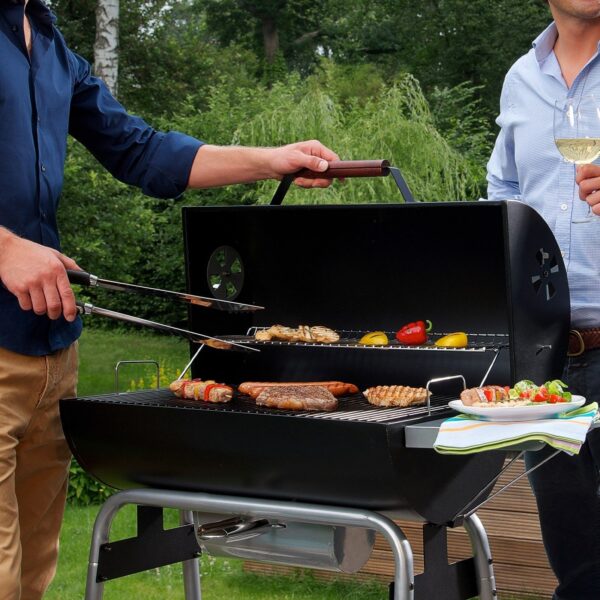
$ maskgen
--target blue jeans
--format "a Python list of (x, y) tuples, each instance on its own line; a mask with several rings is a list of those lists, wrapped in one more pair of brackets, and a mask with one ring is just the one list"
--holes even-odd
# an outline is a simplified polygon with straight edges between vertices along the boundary
[[(544, 544), (551, 566), (559, 582), (552, 600), (600, 600), (600, 428), (589, 433), (586, 442), (577, 456), (569, 456), (562, 452), (530, 475), (529, 479), (536, 498)], [(563, 378), (572, 393), (583, 395), (590, 402), (596, 401), (600, 403), (600, 348), (568, 359)], [(539, 452), (528, 452), (525, 461), (528, 468), (534, 466), (554, 450), (548, 448)]]

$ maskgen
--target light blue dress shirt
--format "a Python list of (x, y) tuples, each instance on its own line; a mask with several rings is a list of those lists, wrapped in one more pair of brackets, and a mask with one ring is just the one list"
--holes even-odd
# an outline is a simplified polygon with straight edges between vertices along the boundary
[(580, 328), (600, 327), (600, 216), (587, 223), (572, 223), (586, 217), (588, 205), (579, 198), (575, 177), (575, 166), (562, 158), (554, 143), (553, 128), (554, 104), (556, 100), (591, 94), (600, 94), (600, 59), (598, 51), (578, 74), (570, 89), (566, 84), (553, 49), (558, 32), (553, 22), (534, 42), (532, 49), (512, 66), (505, 79), (500, 102), (500, 113), (497, 122), (501, 129), (488, 165), (488, 200), (517, 199), (530, 205), (540, 213), (552, 229), (559, 245), (567, 270), (571, 296), (571, 312), (572, 326)]

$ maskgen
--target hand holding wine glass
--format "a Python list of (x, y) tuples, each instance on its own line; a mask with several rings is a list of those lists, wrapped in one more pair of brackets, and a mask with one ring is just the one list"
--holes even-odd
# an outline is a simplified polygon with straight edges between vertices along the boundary
[[(570, 98), (555, 101), (554, 120), (554, 134), (555, 144), (565, 160), (576, 165), (593, 163), (600, 155), (600, 97), (590, 95), (577, 98)], [(588, 203), (587, 214), (584, 218), (577, 220), (573, 219), (573, 223), (580, 223), (589, 222), (595, 217)]]

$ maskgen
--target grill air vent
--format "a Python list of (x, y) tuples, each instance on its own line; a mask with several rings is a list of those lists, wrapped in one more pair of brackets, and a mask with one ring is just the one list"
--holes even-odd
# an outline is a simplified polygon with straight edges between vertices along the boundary
[(219, 246), (212, 253), (209, 259), (207, 267), (207, 280), (209, 288), (213, 296), (222, 300), (234, 300), (240, 293), (242, 289), (244, 281), (244, 266), (240, 255), (233, 247), (227, 246)]
[(547, 301), (551, 300), (556, 293), (556, 288), (551, 280), (554, 275), (559, 272), (559, 267), (555, 255), (540, 248), (536, 254), (536, 260), (540, 268), (540, 273), (531, 277), (532, 284), (537, 295), (541, 289)]

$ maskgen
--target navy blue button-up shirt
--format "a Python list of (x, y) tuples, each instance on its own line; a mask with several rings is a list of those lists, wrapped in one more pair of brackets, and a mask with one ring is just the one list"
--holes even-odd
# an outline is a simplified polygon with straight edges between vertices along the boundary
[[(158, 133), (141, 119), (127, 114), (123, 107), (115, 100), (101, 80), (92, 76), (89, 63), (68, 49), (54, 22), (54, 17), (41, 0), (30, 0), (26, 9), (32, 25), (32, 49), (30, 57), (25, 46), (23, 28), (23, 2), (18, 0), (0, 0), (0, 225), (24, 238), (60, 250), (56, 218), (57, 207), (61, 191), (68, 133), (83, 143), (106, 168), (121, 181), (138, 186), (149, 195), (164, 198), (177, 196), (185, 190), (194, 158), (202, 142), (178, 132)], [(44, 355), (65, 347), (77, 339), (81, 331), (80, 319), (70, 324), (62, 318), (55, 321), (20, 309), (16, 297), (0, 285), (0, 347), (27, 355)]]

